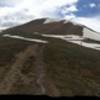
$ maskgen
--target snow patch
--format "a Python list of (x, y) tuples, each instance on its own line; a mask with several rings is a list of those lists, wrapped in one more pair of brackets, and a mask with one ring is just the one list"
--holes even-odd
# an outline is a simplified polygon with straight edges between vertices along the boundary
[(100, 50), (100, 44), (96, 43), (89, 43), (82, 41), (87, 38), (84, 38), (86, 37), (75, 35), (55, 35), (45, 34), (41, 34), (41, 36), (48, 37), (61, 39), (66, 41), (72, 43), (85, 47), (90, 48), (96, 50)]
[(90, 30), (86, 28), (84, 28), (83, 31), (83, 37), (91, 39), (98, 41), (100, 41), (100, 34)]
[(65, 39), (70, 41), (77, 40), (75, 41), (80, 41), (86, 39), (82, 36), (74, 35), (68, 35), (64, 36)]
[(4, 34), (3, 37), (6, 37), (19, 39), (28, 41), (41, 43), (48, 43), (48, 42), (43, 40), (30, 38), (26, 38), (21, 36), (16, 35)]
[(84, 47), (91, 48), (96, 50), (100, 50), (100, 44), (92, 43), (88, 43), (81, 41), (69, 41), (69, 42), (77, 44)]
[(46, 37), (58, 38), (63, 38), (63, 36), (59, 35), (55, 35), (45, 34), (41, 34), (41, 36)]
[(71, 21), (68, 20), (65, 20), (64, 23), (65, 24)]
[[(89, 43), (82, 41), (88, 37), (83, 36), (73, 35), (62, 35), (48, 34), (44, 34), (36, 32), (36, 35), (39, 35), (45, 37), (55, 38), (63, 40), (67, 42), (72, 43), (85, 47), (90, 48), (95, 50), (99, 50), (100, 52), (100, 44), (98, 43)], [(48, 43), (48, 41), (46, 41), (39, 39), (27, 38), (20, 36), (16, 35), (4, 34), (3, 37), (7, 37), (19, 39), (29, 41), (41, 43)]]
[(43, 24), (46, 24), (56, 22), (60, 22), (62, 20), (58, 19), (47, 18), (44, 22)]

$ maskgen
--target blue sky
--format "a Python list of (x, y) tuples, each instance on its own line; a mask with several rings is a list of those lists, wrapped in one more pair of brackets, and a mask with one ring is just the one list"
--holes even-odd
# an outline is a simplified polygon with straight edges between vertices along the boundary
[(74, 13), (78, 16), (83, 16), (88, 17), (95, 16), (100, 14), (100, 0), (79, 0), (77, 3), (77, 7), (78, 11)]
[(46, 17), (55, 18), (61, 18), (69, 20), (72, 20), (78, 23), (84, 24), (85, 25), (99, 32), (100, 32), (100, 13), (100, 0), (0, 0), (0, 27), (1, 29), (7, 27), (11, 27), (17, 25), (22, 24), (31, 20), (38, 18)]

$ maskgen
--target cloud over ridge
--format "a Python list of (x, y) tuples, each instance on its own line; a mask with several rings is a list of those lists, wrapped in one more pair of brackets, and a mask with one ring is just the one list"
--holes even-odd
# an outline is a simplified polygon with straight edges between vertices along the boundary
[[(37, 18), (47, 17), (56, 18), (61, 18), (68, 19), (68, 20), (72, 19), (76, 21), (85, 25), (89, 26), (95, 30), (99, 31), (99, 29), (100, 27), (96, 27), (96, 23), (99, 21), (100, 22), (98, 19), (100, 18), (100, 16), (95, 16), (90, 18), (89, 16), (89, 18), (81, 16), (81, 17), (76, 15), (75, 13), (79, 11), (78, 7), (77, 6), (78, 2), (83, 0), (4, 0), (0, 1), (0, 21), (1, 19), (0, 24), (0, 26), (1, 28), (6, 27), (10, 27), (24, 23)], [(89, 4), (91, 8), (97, 7), (95, 3), (91, 3)], [(86, 23), (83, 22), (87, 21), (86, 22)], [(94, 22), (94, 26), (93, 24)], [(90, 23), (87, 23), (88, 22)]]

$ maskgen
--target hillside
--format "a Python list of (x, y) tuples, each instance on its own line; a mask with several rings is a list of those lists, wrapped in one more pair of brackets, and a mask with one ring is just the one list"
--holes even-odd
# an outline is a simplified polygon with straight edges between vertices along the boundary
[[(22, 33), (26, 33), (30, 34), (28, 33), (38, 32), (51, 34), (55, 33), (53, 34), (70, 34), (68, 33), (72, 34), (76, 34), (82, 35), (82, 26), (76, 25), (74, 25), (74, 24), (70, 22), (66, 23), (64, 23), (64, 20), (59, 21), (57, 22), (47, 23), (45, 24), (46, 19), (39, 19), (32, 21), (26, 24), (16, 27), (12, 28), (9, 30), (9, 29), (4, 32), (12, 33), (12, 34), (17, 32), (20, 33), (20, 32)], [(76, 32), (77, 30), (77, 33)]]
[[(63, 21), (44, 24), (43, 25), (44, 19), (39, 19), (23, 25), (19, 26), (3, 31), (0, 35), (0, 94), (27, 94), (38, 95), (59, 96), (70, 96), (81, 95), (100, 96), (100, 74), (100, 50), (99, 49), (91, 48), (76, 44), (69, 39), (73, 37), (72, 35), (82, 36), (82, 32), (83, 26), (77, 25), (75, 25), (70, 22), (63, 24), (62, 23)], [(81, 38), (79, 37), (77, 41), (81, 41), (89, 43), (96, 43), (100, 44), (98, 41), (91, 40), (86, 38), (87, 39)], [(46, 41), (45, 43), (31, 40), (29, 41), (30, 37), (32, 39), (36, 39), (44, 41)], [(67, 35), (71, 35), (70, 37), (67, 37)], [(63, 36), (64, 34), (64, 38), (60, 38)], [(24, 36), (22, 37), (17, 37), (19, 36)], [(56, 35), (56, 39), (55, 37), (54, 35)], [(11, 34), (9, 35), (6, 34)]]

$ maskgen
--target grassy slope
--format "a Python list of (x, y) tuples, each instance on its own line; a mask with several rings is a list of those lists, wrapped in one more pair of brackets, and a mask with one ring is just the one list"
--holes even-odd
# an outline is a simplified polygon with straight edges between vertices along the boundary
[(0, 80), (2, 80), (2, 79), (6, 73), (10, 68), (10, 67), (12, 64), (13, 62), (14, 64), (15, 58), (15, 57), (17, 54), (18, 53), (21, 51), (22, 51), (29, 45), (34, 43), (32, 43), (28, 42), (15, 39), (7, 38), (3, 38), (1, 35), (0, 37)]
[(10, 60), (13, 55), (14, 55), (25, 48), (30, 44), (32, 43), (20, 40), (8, 38), (0, 36), (0, 57), (1, 55), (0, 60), (1, 58), (0, 62), (1, 60), (0, 64), (3, 63), (2, 59), (4, 59), (4, 63), (5, 63), (5, 59), (8, 60), (6, 59)]
[[(14, 63), (15, 63), (16, 59), (15, 57), (21, 52), (23, 52), (28, 46), (36, 44), (35, 45), (37, 44), (33, 42), (29, 42), (21, 40), (15, 39), (4, 37), (3, 38), (1, 34), (0, 36), (0, 85), (6, 77), (10, 77), (5, 75), (7, 74), (5, 73), (9, 73), (9, 71), (13, 68), (11, 68)], [(18, 78), (16, 82), (15, 82), (13, 90), (11, 90), (11, 93), (14, 94), (39, 94), (38, 87), (36, 83), (35, 82), (31, 84), (23, 83), (21, 79), (19, 77), (19, 80)], [(30, 58), (26, 60), (26, 61), (23, 65), (23, 69), (21, 70), (22, 74), (30, 78), (28, 79), (30, 80), (32, 78), (31, 73), (35, 74), (32, 72), (34, 72), (34, 68), (33, 65), (34, 67), (33, 62), (35, 60)], [(33, 80), (34, 82), (34, 78), (35, 78), (34, 76)], [(0, 90), (0, 94), (2, 93)], [(15, 73), (14, 71), (13, 75)], [(6, 88), (6, 85), (5, 86)]]
[(62, 95), (99, 95), (100, 87), (100, 82), (99, 78), (100, 74), (100, 67), (99, 69), (100, 63), (100, 52), (98, 51), (93, 50), (82, 47), (76, 45), (70, 44), (60, 40), (52, 40), (50, 44), (49, 42), (49, 45), (47, 45), (44, 51), (44, 59), (47, 65), (47, 70), (49, 77), (53, 78), (52, 79), (55, 83), (58, 89), (59, 88), (60, 90)]
[[(60, 91), (61, 93), (61, 95), (80, 95), (78, 94), (85, 95), (100, 95), (99, 93), (100, 89), (100, 76), (100, 67), (99, 69), (100, 63), (100, 51), (98, 51), (82, 47), (69, 43), (67, 43), (61, 40), (58, 39), (54, 40), (56, 39), (44, 38), (46, 39), (50, 41), (50, 43), (49, 44), (45, 46), (44, 53), (44, 61), (46, 64), (47, 72), (47, 76), (50, 77)], [(2, 74), (10, 68), (5, 65), (8, 65), (12, 63), (16, 54), (17, 53), (24, 50), (28, 45), (30, 45), (34, 44), (34, 43), (18, 40), (17, 39), (3, 38), (0, 35), (0, 76), (2, 76)], [(38, 38), (45, 39), (40, 37)], [(0, 78), (1, 80), (2, 78), (2, 77)]]
[(27, 34), (27, 33), (30, 34), (34, 32), (37, 32), (49, 34), (73, 34), (82, 35), (82, 33), (83, 27), (78, 25), (74, 25), (73, 23), (69, 22), (64, 24), (64, 21), (63, 20), (59, 22), (55, 22), (51, 23), (43, 24), (45, 20), (46, 19), (41, 19), (33, 21), (32, 21), (28, 23), (24, 24), (20, 26), (18, 26), (8, 29), (2, 32), (4, 33), (17, 34), (15, 33), (21, 34), (19, 33), (24, 34), (22, 33)]

